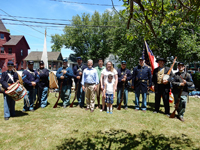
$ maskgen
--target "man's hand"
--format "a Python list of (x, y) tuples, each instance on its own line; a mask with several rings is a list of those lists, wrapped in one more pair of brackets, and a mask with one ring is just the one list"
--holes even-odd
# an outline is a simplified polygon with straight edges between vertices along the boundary
[(7, 89), (8, 90), (12, 89), (11, 88), (10, 85)]
[(152, 88), (155, 92), (154, 86), (152, 86)]
[(15, 82), (19, 83), (21, 81), (18, 80)]
[(60, 79), (64, 79), (64, 76), (61, 76)]
[(66, 74), (68, 72), (65, 70), (64, 69), (63, 74)]
[(36, 86), (36, 82), (31, 82), (32, 84), (32, 86)]
[(82, 90), (85, 91), (85, 87), (83, 86), (82, 85)]
[(120, 81), (124, 81), (123, 82), (127, 79), (124, 78)]
[(80, 76), (77, 76), (76, 79), (80, 79)]
[(82, 76), (82, 72), (79, 72), (79, 75)]
[(103, 91), (103, 86), (101, 86), (101, 90)]
[(180, 82), (180, 86), (184, 86), (186, 85), (182, 82), (181, 84)]
[(186, 80), (183, 79), (184, 86), (186, 84)]
[(163, 80), (163, 84), (167, 84), (168, 82), (168, 80)]
[(95, 85), (94, 90), (95, 92), (97, 89), (97, 85)]
[(38, 73), (39, 76), (40, 74), (40, 72), (36, 72)]
[(134, 86), (131, 86), (132, 89), (134, 89)]

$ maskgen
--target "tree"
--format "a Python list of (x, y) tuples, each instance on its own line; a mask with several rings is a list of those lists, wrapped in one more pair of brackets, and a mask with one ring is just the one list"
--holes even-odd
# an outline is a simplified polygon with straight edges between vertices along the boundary
[(126, 29), (137, 31), (127, 35), (130, 39), (130, 41), (135, 41), (142, 38), (148, 41), (148, 43), (153, 52), (157, 56), (167, 57), (172, 56), (178, 56), (178, 60), (188, 62), (196, 59), (200, 57), (199, 39), (200, 31), (198, 25), (199, 23), (200, 1), (196, 0), (189, 1), (187, 0), (128, 0), (128, 3), (124, 2), (125, 9), (122, 11), (122, 15), (125, 16), (125, 20), (127, 23)]

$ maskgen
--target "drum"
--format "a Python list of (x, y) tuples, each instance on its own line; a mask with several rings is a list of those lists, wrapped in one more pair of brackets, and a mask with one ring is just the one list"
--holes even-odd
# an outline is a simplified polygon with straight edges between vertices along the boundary
[(14, 100), (17, 101), (23, 98), (27, 93), (27, 91), (24, 87), (24, 86), (19, 83), (15, 82), (17, 83), (13, 83), (12, 85), (8, 86), (12, 88), (9, 90), (7, 90), (4, 92)]
[(49, 88), (52, 89), (57, 89), (58, 87), (58, 81), (56, 75), (51, 71), (49, 74)]
[(170, 76), (168, 74), (164, 74), (163, 77), (162, 82), (164, 80), (168, 80)]

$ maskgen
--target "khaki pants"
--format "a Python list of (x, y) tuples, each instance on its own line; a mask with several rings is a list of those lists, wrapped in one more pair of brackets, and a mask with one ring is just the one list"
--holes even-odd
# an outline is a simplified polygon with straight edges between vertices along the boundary
[(85, 92), (86, 100), (87, 108), (91, 108), (89, 109), (94, 110), (95, 104), (95, 97), (96, 91), (94, 91), (94, 87), (97, 86), (95, 84), (89, 85), (91, 84), (85, 84)]
[(100, 82), (97, 86), (96, 94), (98, 98), (99, 97), (102, 95), (101, 85)]

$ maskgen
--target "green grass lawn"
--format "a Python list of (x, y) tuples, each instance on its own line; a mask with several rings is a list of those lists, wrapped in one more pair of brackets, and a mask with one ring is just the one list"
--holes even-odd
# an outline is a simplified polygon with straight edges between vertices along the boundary
[[(153, 114), (154, 100), (154, 94), (150, 94), (150, 101), (147, 112), (137, 111), (139, 112), (134, 111), (134, 93), (130, 92), (128, 101), (129, 109), (125, 110), (123, 109), (119, 111), (115, 108), (112, 115), (105, 112), (100, 112), (98, 108), (92, 113), (76, 107), (70, 108), (68, 107), (64, 109), (60, 99), (58, 108), (54, 109), (52, 108), (56, 101), (54, 93), (50, 93), (48, 100), (50, 105), (43, 109), (39, 108), (34, 112), (21, 113), (23, 105), (23, 100), (17, 101), (16, 104), (16, 112), (17, 116), (8, 120), (10, 121), (4, 121), (3, 110), (3, 97), (1, 93), (0, 98), (0, 149), (31, 149), (35, 150), (44, 149), (122, 149), (126, 150), (133, 149), (164, 149), (162, 150), (171, 149), (199, 149), (200, 147), (199, 143), (200, 135), (200, 103), (198, 98), (190, 98), (190, 101), (187, 105), (185, 116), (185, 122), (182, 122), (177, 119), (171, 119), (161, 113), (157, 114)], [(164, 111), (163, 104), (160, 110)], [(71, 99), (71, 101), (75, 95), (73, 93)], [(171, 106), (171, 112), (175, 109)]]

